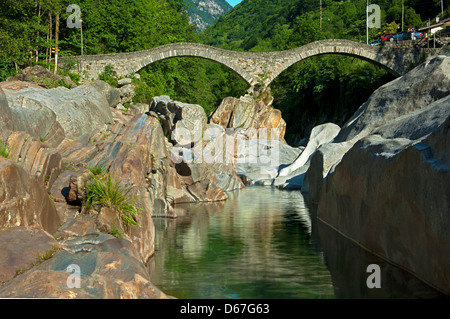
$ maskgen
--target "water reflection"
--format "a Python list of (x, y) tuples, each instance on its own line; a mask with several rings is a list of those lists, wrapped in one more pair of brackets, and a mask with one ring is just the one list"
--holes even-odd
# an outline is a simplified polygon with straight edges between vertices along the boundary
[[(403, 299), (422, 298), (426, 299), (435, 298), (445, 298), (445, 296), (424, 283), (411, 274), (395, 266), (368, 252), (353, 242), (341, 235), (333, 229), (319, 221), (317, 224), (317, 234), (320, 238), (324, 253), (326, 257), (326, 263), (331, 273), (337, 299), (338, 298), (364, 298)], [(367, 267), (372, 264), (380, 266), (380, 288), (368, 288), (367, 281), (372, 272), (367, 272)]]
[(181, 298), (335, 298), (331, 279), (318, 244), (311, 237), (311, 221), (302, 196), (300, 192), (288, 192), (265, 187), (250, 187), (244, 190), (230, 193), (227, 201), (216, 203), (182, 205), (176, 206), (177, 220), (154, 218), (156, 230), (156, 253), (149, 266), (153, 283), (170, 295)]

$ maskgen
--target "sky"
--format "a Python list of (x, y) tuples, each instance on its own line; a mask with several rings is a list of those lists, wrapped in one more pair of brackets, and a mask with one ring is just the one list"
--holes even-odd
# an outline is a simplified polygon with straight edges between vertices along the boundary
[(230, 5), (234, 7), (236, 5), (242, 1), (243, 0), (226, 0)]

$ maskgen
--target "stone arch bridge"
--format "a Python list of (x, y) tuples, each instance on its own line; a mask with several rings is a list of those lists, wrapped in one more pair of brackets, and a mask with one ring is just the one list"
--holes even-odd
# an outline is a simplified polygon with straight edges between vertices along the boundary
[(325, 54), (339, 54), (353, 57), (368, 61), (389, 71), (396, 76), (404, 74), (421, 59), (421, 50), (409, 47), (399, 47), (391, 45), (376, 47), (348, 40), (333, 39), (316, 41), (295, 49), (273, 52), (241, 52), (225, 50), (205, 45), (193, 43), (178, 43), (165, 45), (148, 50), (125, 53), (76, 56), (78, 71), (85, 71), (85, 77), (92, 79), (97, 79), (98, 75), (103, 71), (106, 65), (111, 64), (119, 76), (125, 77), (135, 73), (153, 63), (173, 57), (196, 57), (211, 60), (226, 66), (235, 72), (251, 86), (259, 83), (267, 86), (281, 73), (293, 64), (310, 57)]

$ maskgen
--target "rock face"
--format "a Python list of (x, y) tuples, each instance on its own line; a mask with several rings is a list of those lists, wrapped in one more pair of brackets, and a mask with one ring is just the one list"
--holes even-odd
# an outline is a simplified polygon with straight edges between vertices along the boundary
[[(167, 298), (150, 281), (145, 264), (154, 253), (154, 228), (152, 216), (176, 217), (172, 206), (180, 202), (217, 201), (227, 199), (226, 190), (244, 187), (232, 164), (220, 163), (209, 165), (199, 163), (173, 162), (170, 150), (174, 147), (165, 137), (158, 116), (148, 116), (149, 105), (136, 105), (136, 116), (113, 108), (121, 101), (120, 91), (101, 81), (95, 81), (71, 90), (60, 88), (51, 90), (31, 88), (16, 91), (0, 90), (0, 102), (1, 138), (10, 150), (8, 159), (0, 157), (0, 239), (3, 245), (0, 256), (0, 280), (3, 284), (0, 288), (0, 297), (123, 298)], [(92, 178), (91, 168), (101, 166), (105, 169), (100, 178), (112, 177), (141, 210), (134, 218), (137, 225), (124, 226), (118, 206), (85, 208), (86, 186)], [(173, 128), (182, 127), (186, 128), (199, 117), (206, 123), (206, 115), (198, 113), (197, 106), (172, 101), (169, 105)], [(67, 280), (74, 265), (81, 268), (81, 288), (72, 289)], [(85, 125), (76, 126), (78, 121), (85, 121)], [(198, 145), (203, 147), (202, 139)]]
[(332, 141), (340, 131), (340, 127), (332, 123), (327, 123), (315, 127), (312, 129), (310, 137), (306, 147), (295, 160), (295, 161), (286, 167), (282, 168), (279, 172), (273, 183), (277, 187), (281, 188), (300, 189), (303, 184), (305, 174), (309, 167), (311, 157), (319, 147)]
[[(43, 127), (52, 125), (56, 120), (63, 128), (66, 136), (72, 138), (76, 138), (90, 132), (96, 127), (102, 126), (113, 122), (110, 108), (115, 102), (112, 92), (115, 90), (108, 85), (100, 86), (98, 82), (93, 82), (75, 88), (71, 90), (62, 87), (46, 90), (31, 88), (26, 89), (16, 92), (5, 90), (8, 101), (11, 108), (19, 111), (26, 108), (27, 111), (22, 111), (23, 122), (30, 123), (35, 123), (35, 121), (28, 118), (38, 112), (43, 116), (42, 123), (51, 123)], [(37, 110), (37, 112), (32, 112), (27, 109)], [(51, 117), (56, 115), (55, 119)]]
[(62, 250), (56, 252), (52, 258), (43, 262), (29, 271), (11, 280), (0, 288), (0, 296), (4, 298), (38, 298), (42, 297), (55, 298), (89, 298), (104, 299), (135, 298), (168, 298), (162, 292), (151, 283), (147, 270), (140, 260), (139, 255), (133, 246), (128, 240), (115, 238), (109, 235), (98, 233), (93, 233), (87, 236), (70, 239), (65, 241)]
[(450, 295), (450, 250), (448, 229), (450, 222), (448, 217), (450, 192), (448, 185), (450, 174), (448, 155), (448, 147), (450, 117), (442, 127), (422, 142), (415, 144), (406, 139), (387, 139), (374, 135), (360, 141), (347, 153), (326, 180), (318, 208), (318, 217), (363, 246), (410, 271), (429, 284)]
[(449, 95), (450, 77), (449, 73), (450, 65), (450, 58), (443, 56), (438, 56), (427, 61), (403, 76), (381, 87), (374, 92), (367, 102), (362, 105), (355, 114), (343, 127), (335, 141), (339, 142), (355, 138), (359, 139), (369, 134), (377, 127), (394, 120), (400, 116), (404, 115), (427, 106), (436, 101)]
[(310, 202), (317, 204), (321, 196), (324, 178), (327, 176), (331, 168), (339, 162), (347, 151), (352, 147), (354, 143), (350, 141), (346, 142), (338, 143), (327, 143), (320, 146), (311, 156), (308, 169), (304, 175), (304, 179), (301, 188), (302, 192), (308, 193)]
[(37, 178), (31, 176), (22, 168), (15, 164), (11, 161), (0, 156), (0, 228), (15, 226), (38, 226), (50, 233), (55, 232), (60, 225), (60, 220), (53, 203), (48, 196), (47, 191)]
[(62, 81), (66, 85), (71, 88), (78, 86), (67, 76), (62, 76), (54, 74), (41, 66), (36, 65), (34, 66), (25, 68), (21, 73), (7, 79), (7, 81), (22, 81), (38, 83), (40, 85), (48, 88), (48, 82), (56, 83), (58, 81)]
[[(179, 203), (200, 201), (204, 202), (224, 200), (229, 197), (224, 192), (245, 187), (236, 173), (234, 163), (225, 161), (223, 156), (219, 158), (212, 150), (219, 138), (223, 140), (225, 136), (225, 132), (222, 127), (207, 123), (207, 117), (201, 105), (183, 103), (171, 100), (168, 96), (153, 97), (150, 106), (150, 113), (157, 117), (166, 135), (170, 136), (171, 143), (167, 144), (169, 155), (172, 161), (171, 165), (176, 174), (172, 174), (173, 178), (169, 178), (169, 196), (174, 204)], [(220, 149), (223, 154), (223, 148)]]
[(0, 285), (5, 282), (13, 278), (17, 274), (30, 268), (33, 264), (38, 262), (39, 256), (43, 256), (53, 250), (60, 248), (60, 244), (50, 235), (38, 227), (28, 227), (14, 226), (6, 228), (0, 230), (0, 241), (2, 244), (0, 247), (0, 256), (6, 256), (9, 258), (0, 258), (0, 266), (2, 270), (0, 273)]
[[(0, 133), (3, 132), (3, 136), (6, 130), (13, 131), (22, 131), (27, 133), (37, 140), (46, 140), (48, 144), (54, 146), (58, 144), (64, 139), (65, 135), (64, 130), (56, 118), (56, 114), (38, 101), (22, 97), (18, 97), (17, 100), (10, 105), (7, 98), (11, 96), (12, 91), (5, 90), (4, 92), (0, 87), (0, 118), (2, 125), (0, 128)], [(41, 91), (46, 91), (39, 89), (35, 89)]]
[(273, 181), (277, 176), (281, 168), (289, 165), (294, 162), (297, 157), (303, 152), (303, 147), (295, 148), (277, 140), (252, 139), (250, 140), (236, 138), (236, 143), (238, 151), (236, 161), (236, 169), (238, 174), (244, 176), (249, 184), (253, 184), (269, 186), (273, 184)]
[[(228, 97), (224, 99), (217, 109), (213, 113), (210, 118), (210, 123), (214, 123), (226, 128), (240, 129), (249, 130), (255, 134), (261, 129), (267, 129), (267, 137), (270, 139), (277, 139), (284, 142), (284, 136), (286, 129), (286, 124), (281, 115), (280, 111), (271, 107), (272, 99), (269, 91), (267, 95), (263, 94), (255, 99), (248, 94), (243, 97), (239, 98)], [(270, 136), (273, 130), (274, 136)]]
[(207, 129), (207, 118), (204, 110), (200, 105), (194, 104), (189, 104), (171, 100), (168, 96), (153, 97), (150, 103), (150, 112), (154, 112), (161, 122), (161, 124), (165, 132), (168, 132), (174, 142), (182, 146), (189, 146), (202, 141), (204, 131)]
[(450, 294), (450, 238), (447, 230), (450, 226), (449, 212), (450, 148), (450, 58), (439, 56), (429, 60), (404, 76), (378, 89), (343, 128), (332, 143), (323, 145), (312, 155), (310, 167), (305, 177), (304, 188), (318, 205), (317, 215), (318, 219), (366, 249), (412, 274), (427, 284), (446, 294)]
[(188, 9), (189, 19), (189, 23), (197, 25), (199, 31), (203, 31), (206, 27), (214, 22), (214, 20), (218, 18), (233, 8), (224, 0), (185, 0), (186, 3), (192, 5)]

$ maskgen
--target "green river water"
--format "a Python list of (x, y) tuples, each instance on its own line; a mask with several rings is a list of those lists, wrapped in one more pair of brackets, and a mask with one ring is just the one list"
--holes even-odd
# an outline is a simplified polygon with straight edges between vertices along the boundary
[(166, 293), (179, 298), (334, 298), (334, 292), (330, 274), (325, 265), (323, 255), (311, 238), (311, 222), (301, 193), (282, 191), (268, 187), (248, 187), (243, 190), (228, 193), (230, 199), (216, 203), (185, 204), (176, 206), (177, 219), (169, 219), (155, 218), (156, 236), (156, 252), (150, 267), (152, 282)]
[[(220, 202), (176, 205), (177, 219), (154, 218), (156, 231), (155, 254), (148, 265), (152, 282), (166, 294), (182, 299), (287, 299), (364, 298), (442, 298), (440, 294), (410, 274), (369, 253), (316, 219), (313, 208), (308, 208), (300, 191), (284, 191), (269, 187), (248, 187), (242, 190), (228, 193), (230, 199)], [(370, 275), (367, 271), (367, 266), (379, 265), (381, 288), (368, 288), (367, 281)]]

